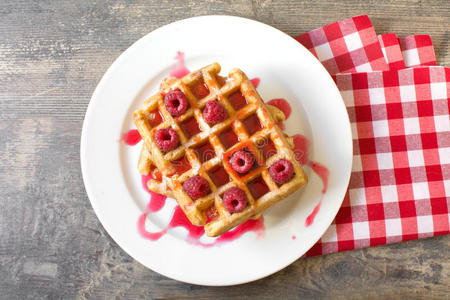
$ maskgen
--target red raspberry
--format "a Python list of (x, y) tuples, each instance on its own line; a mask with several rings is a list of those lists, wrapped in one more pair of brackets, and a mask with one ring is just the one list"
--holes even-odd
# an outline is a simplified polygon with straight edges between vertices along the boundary
[(155, 136), (155, 141), (159, 149), (165, 152), (172, 150), (177, 147), (179, 141), (179, 137), (177, 133), (174, 129), (170, 128), (166, 129), (160, 129), (156, 131)]
[(246, 207), (247, 203), (247, 198), (245, 192), (241, 189), (237, 187), (232, 187), (225, 192), (223, 196), (223, 202), (224, 206), (228, 211), (232, 213), (236, 213), (240, 212)]
[(273, 180), (278, 183), (281, 184), (285, 183), (291, 179), (294, 173), (294, 169), (292, 163), (289, 161), (285, 159), (281, 159), (272, 164), (272, 165), (269, 170), (269, 173)]
[(209, 191), (210, 190), (209, 185), (206, 179), (200, 176), (195, 176), (186, 180), (183, 184), (183, 188), (188, 195), (194, 200), (202, 197), (206, 195)]
[(179, 90), (171, 90), (165, 95), (164, 100), (165, 106), (166, 108), (172, 116), (178, 116), (182, 114), (186, 111), (188, 106), (188, 102), (186, 96)]
[(240, 150), (233, 154), (233, 155), (230, 161), (232, 167), (236, 172), (241, 173), (245, 173), (249, 171), (252, 168), (254, 161), (252, 154), (242, 150)]
[(205, 120), (208, 124), (213, 125), (223, 121), (227, 118), (227, 113), (223, 106), (217, 101), (213, 100), (214, 101), (208, 101), (203, 111), (203, 116)]

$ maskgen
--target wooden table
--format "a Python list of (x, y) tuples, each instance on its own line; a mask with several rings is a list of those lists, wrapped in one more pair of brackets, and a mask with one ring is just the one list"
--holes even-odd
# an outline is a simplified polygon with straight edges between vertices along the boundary
[(147, 269), (132, 259), (111, 240), (102, 227), (92, 209), (86, 194), (81, 177), (79, 158), (79, 145), (82, 121), (94, 88), (110, 64), (135, 41), (152, 30), (178, 19), (207, 14), (225, 14), (241, 16), (261, 21), (292, 35), (296, 35), (341, 19), (361, 14), (369, 14), (378, 33), (396, 32), (399, 36), (411, 34), (431, 34), (439, 64), (450, 66), (449, 38), (450, 5), (448, 1), (362, 1), (357, 5), (354, 0), (339, 4), (329, 1), (147, 1), (59, 0), (49, 1), (2, 0), (0, 4), (0, 180), (0, 299), (114, 298), (190, 298), (201, 299), (241, 297), (263, 299), (304, 298), (308, 299), (413, 298), (441, 299), (448, 297), (450, 281), (450, 236), (440, 237), (298, 260), (287, 268), (267, 278), (248, 284), (232, 287), (200, 287), (173, 281)]

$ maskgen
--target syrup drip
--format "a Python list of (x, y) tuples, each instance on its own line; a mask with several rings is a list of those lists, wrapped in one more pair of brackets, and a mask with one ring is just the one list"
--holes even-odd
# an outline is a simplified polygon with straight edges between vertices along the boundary
[(260, 78), (256, 77), (257, 78), (254, 78), (250, 80), (255, 88), (257, 88), (259, 86), (260, 82)]
[(192, 225), (178, 204), (175, 208), (168, 225), (162, 230), (158, 232), (150, 232), (145, 229), (145, 225), (147, 217), (150, 214), (158, 211), (164, 207), (167, 197), (150, 191), (147, 186), (147, 181), (154, 177), (150, 174), (141, 176), (142, 187), (151, 195), (145, 212), (139, 218), (137, 224), (138, 233), (143, 237), (152, 241), (156, 241), (166, 234), (169, 229), (177, 227), (183, 227), (188, 231), (188, 235), (186, 239), (188, 243), (204, 247), (209, 247), (221, 245), (225, 242), (230, 242), (241, 237), (245, 232), (254, 231), (258, 238), (264, 236), (264, 221), (262, 216), (256, 220), (251, 219), (239, 225), (235, 229), (223, 234), (211, 243), (203, 243), (199, 240), (204, 234), (204, 227)]
[(147, 186), (147, 183), (149, 179), (153, 179), (153, 177), (150, 173), (149, 175), (142, 175), (141, 178), (141, 182), (144, 189), (146, 191), (150, 194), (150, 198), (149, 202), (147, 206), (147, 212), (156, 212), (160, 210), (164, 207), (166, 198), (168, 198), (166, 196), (159, 194), (149, 190)]
[(313, 224), (315, 217), (319, 211), (322, 201), (321, 199), (318, 204), (315, 207), (311, 213), (307, 218), (305, 222), (305, 226), (308, 227)]
[(223, 234), (216, 239), (215, 243), (228, 242), (229, 242), (236, 239), (241, 237), (244, 234), (249, 231), (253, 231), (257, 234), (257, 238), (260, 238), (264, 236), (265, 227), (264, 226), (264, 220), (262, 215), (260, 218), (256, 219), (250, 219), (243, 223), (239, 225), (234, 229)]
[(327, 190), (328, 184), (329, 171), (326, 167), (321, 164), (317, 162), (309, 162), (308, 164), (317, 175), (322, 179), (323, 185), (322, 194), (325, 194)]
[(254, 231), (258, 238), (264, 236), (264, 221), (262, 216), (255, 220), (251, 219), (239, 225), (234, 229), (221, 235), (212, 243), (204, 243), (199, 240), (204, 234), (204, 228), (201, 226), (194, 226), (187, 218), (180, 206), (176, 206), (168, 225), (160, 232), (148, 232), (145, 228), (145, 223), (148, 213), (148, 211), (140, 216), (138, 222), (138, 231), (141, 236), (152, 241), (156, 241), (166, 234), (169, 229), (177, 227), (183, 227), (188, 231), (188, 235), (186, 239), (188, 243), (206, 248), (214, 246), (218, 246), (226, 242), (230, 242), (241, 237), (245, 232)]
[[(282, 98), (276, 98), (278, 99), (273, 99), (267, 102), (266, 104), (268, 104), (277, 108), (282, 111), (285, 117), (285, 119), (286, 121), (289, 117), (292, 111), (290, 104), (284, 99)], [(278, 122), (277, 124), (283, 132), (285, 130), (285, 126), (283, 122)]]
[(178, 78), (181, 78), (190, 73), (190, 71), (186, 68), (184, 60), (184, 53), (180, 51), (178, 51), (176, 57), (175, 55), (175, 60), (177, 60), (177, 64), (176, 65), (172, 67), (171, 72), (169, 73), (169, 77), (170, 76)]
[(132, 129), (128, 131), (123, 135), (122, 139), (126, 145), (133, 146), (140, 142), (142, 138), (137, 129)]
[[(317, 162), (309, 161), (308, 154), (308, 146), (309, 142), (308, 142), (307, 138), (299, 134), (293, 136), (294, 144), (294, 151), (296, 158), (301, 164), (310, 166), (315, 173), (320, 177), (323, 183), (322, 196), (326, 193), (328, 185), (329, 170), (323, 165)], [(306, 227), (310, 226), (313, 222), (315, 217), (319, 211), (322, 202), (322, 198), (315, 207), (312, 212), (307, 218), (305, 222)]]
[(148, 232), (145, 228), (145, 222), (148, 214), (154, 212), (159, 211), (165, 204), (166, 197), (162, 195), (153, 192), (148, 189), (147, 185), (147, 181), (152, 178), (153, 178), (151, 174), (147, 175), (141, 175), (141, 182), (144, 189), (146, 191), (150, 194), (150, 198), (146, 210), (146, 212), (141, 215), (138, 220), (137, 226), (138, 232), (141, 236), (147, 239), (155, 241), (165, 234), (166, 230), (159, 232), (154, 233)]
[(285, 99), (281, 98), (276, 98), (278, 99), (273, 99), (267, 102), (267, 104), (274, 106), (281, 110), (285, 116), (285, 119), (288, 119), (291, 114), (292, 110), (290, 105)]

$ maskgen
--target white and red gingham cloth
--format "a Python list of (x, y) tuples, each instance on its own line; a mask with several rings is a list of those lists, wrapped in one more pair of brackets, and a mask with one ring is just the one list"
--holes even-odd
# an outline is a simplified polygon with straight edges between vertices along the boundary
[(353, 165), (349, 186), (343, 204), (331, 226), (320, 240), (306, 255), (311, 256), (446, 234), (450, 233), (450, 115), (450, 68), (436, 66), (436, 60), (430, 36), (424, 35), (415, 35), (399, 38), (392, 33), (377, 36), (368, 16), (364, 15), (337, 22), (301, 35), (295, 38), (318, 58), (333, 77), (343, 97), (351, 122), (354, 147)]

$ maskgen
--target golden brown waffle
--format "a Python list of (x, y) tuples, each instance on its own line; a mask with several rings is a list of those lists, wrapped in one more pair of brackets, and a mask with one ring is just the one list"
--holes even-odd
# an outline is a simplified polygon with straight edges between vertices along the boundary
[[(173, 198), (173, 193), (168, 187), (167, 183), (163, 180), (161, 172), (157, 169), (152, 160), (150, 152), (147, 148), (146, 144), (143, 143), (140, 154), (138, 162), (138, 171), (143, 175), (147, 175), (151, 173), (154, 179), (148, 179), (147, 186), (149, 190), (154, 192), (160, 194)], [(283, 112), (276, 107), (271, 105), (266, 105), (270, 114), (277, 123), (285, 121), (285, 116)], [(287, 138), (289, 144), (292, 149), (293, 147), (292, 138)]]
[[(220, 70), (219, 64), (214, 63), (179, 79), (171, 79), (161, 86), (160, 92), (146, 100), (141, 108), (134, 113), (133, 118), (154, 163), (161, 172), (164, 181), (172, 191), (178, 203), (192, 223), (199, 226), (204, 225), (207, 236), (217, 236), (250, 218), (261, 213), (269, 207), (285, 198), (307, 182), (307, 178), (282, 132), (257, 92), (244, 73), (238, 69), (231, 70), (227, 82), (219, 82), (218, 74)], [(245, 191), (248, 202), (246, 208), (242, 212), (230, 214), (224, 207), (221, 198), (225, 191), (235, 185)], [(175, 118), (165, 109), (163, 95), (171, 89), (178, 89), (186, 95), (190, 106), (184, 114)], [(175, 149), (167, 153), (161, 152), (154, 141), (154, 134), (157, 129), (172, 127), (179, 135), (180, 145)], [(268, 170), (272, 163), (282, 158), (290, 160), (294, 167), (294, 176), (286, 183), (280, 186), (271, 179)], [(193, 201), (184, 191), (182, 185), (184, 181), (195, 175), (203, 176), (209, 183), (211, 191), (208, 195)], [(232, 169), (229, 160), (232, 154), (244, 148), (255, 156), (256, 162), (252, 169), (242, 177)], [(218, 100), (228, 113), (228, 119), (211, 127), (202, 118), (202, 109), (209, 100)], [(206, 87), (209, 92), (204, 98), (196, 97), (198, 86)], [(162, 121), (158, 124), (154, 120), (159, 119), (158, 114), (162, 116)], [(183, 167), (189, 162), (189, 170)], [(197, 126), (199, 130), (191, 130)]]

